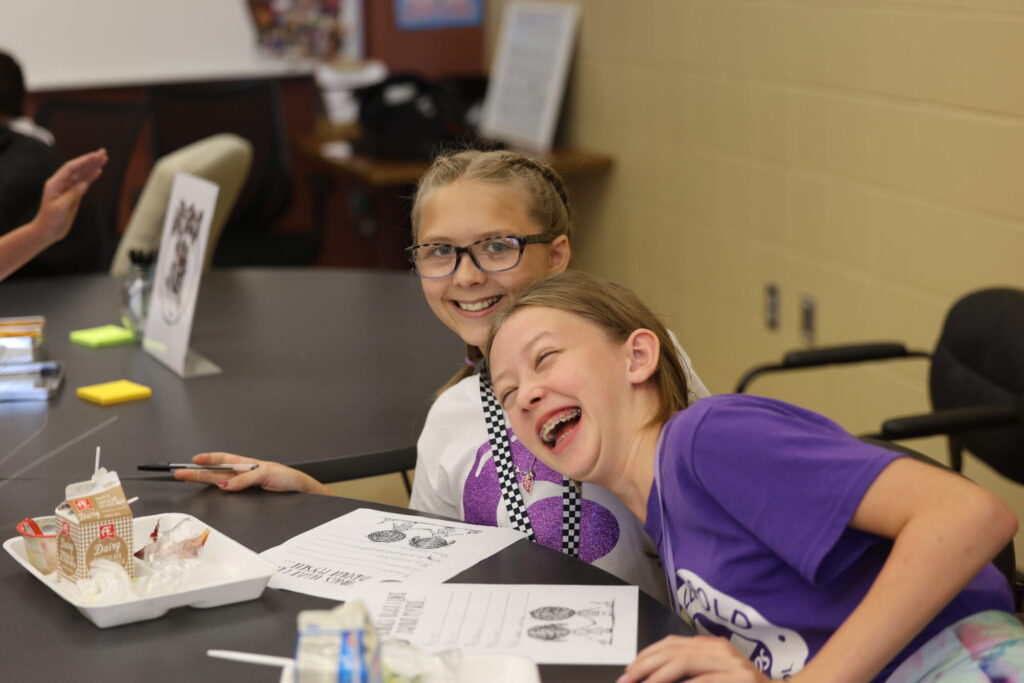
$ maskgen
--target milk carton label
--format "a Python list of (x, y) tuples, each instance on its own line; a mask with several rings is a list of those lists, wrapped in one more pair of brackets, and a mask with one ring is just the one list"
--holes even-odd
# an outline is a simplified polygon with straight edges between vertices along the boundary
[(72, 484), (66, 488), (66, 499), (55, 511), (60, 531), (58, 538), (58, 570), (63, 577), (76, 581), (90, 576), (90, 565), (96, 559), (110, 560), (123, 566), (130, 576), (134, 576), (134, 564), (132, 556), (133, 538), (132, 514), (116, 473), (101, 470), (89, 481)]

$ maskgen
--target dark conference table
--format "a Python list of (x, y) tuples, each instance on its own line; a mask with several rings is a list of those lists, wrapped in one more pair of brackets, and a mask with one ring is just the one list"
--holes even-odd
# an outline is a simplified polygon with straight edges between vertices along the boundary
[[(203, 277), (191, 346), (223, 367), (223, 374), (183, 381), (135, 345), (94, 350), (69, 343), (68, 331), (118, 321), (115, 283), (105, 275), (12, 282), (0, 284), (0, 315), (47, 315), (49, 357), (68, 364), (64, 390), (52, 403), (0, 403), (0, 527), (2, 540), (16, 535), (15, 525), (25, 517), (50, 514), (68, 484), (91, 474), (95, 445), (102, 445), (103, 464), (120, 473), (127, 495), (141, 498), (132, 507), (136, 517), (175, 511), (189, 513), (258, 552), (357, 507), (390, 508), (369, 503), (314, 495), (253, 492), (230, 494), (135, 471), (138, 462), (184, 459), (201, 450), (224, 449), (295, 463), (319, 461), (307, 469), (326, 479), (368, 474), (413, 457), (415, 440), (433, 394), (462, 358), (460, 344), (429, 312), (414, 276), (398, 273), (312, 269), (213, 271)], [(269, 588), (259, 600), (206, 610), (183, 608), (152, 621), (99, 630), (5, 554), (0, 555), (0, 680), (277, 681), (277, 669), (211, 659), (204, 651), (215, 648), (292, 656), (299, 610), (330, 607), (331, 601)], [(603, 571), (523, 540), (452, 579), (461, 582), (594, 584), (622, 583)], [(85, 402), (73, 395), (77, 386), (120, 378), (132, 379), (155, 389), (151, 399), (105, 407)], [(638, 645), (642, 647), (670, 633), (688, 633), (687, 627), (667, 609), (641, 592)], [(621, 667), (544, 665), (540, 669), (545, 681), (614, 681)]]
[[(320, 598), (268, 588), (258, 600), (209, 609), (177, 608), (159, 619), (100, 630), (3, 552), (0, 562), (0, 677), (4, 681), (148, 681), (153, 683), (189, 681), (277, 682), (279, 669), (207, 658), (206, 649), (227, 649), (291, 657), (294, 653), (297, 613), (304, 609), (329, 609), (334, 603)], [(375, 504), (325, 496), (255, 492), (228, 494), (215, 489), (170, 481), (130, 480), (123, 482), (127, 496), (140, 496), (132, 508), (136, 517), (178, 510), (192, 515), (259, 553), (301, 532), (360, 507), (409, 512)], [(604, 571), (523, 539), (453, 578), (455, 582), (490, 583), (544, 583), (606, 585), (623, 583)], [(25, 517), (46, 514), (63, 496), (63, 480), (18, 481), (0, 490), (0, 528), (4, 539), (15, 535), (15, 525)], [(643, 647), (671, 633), (689, 634), (688, 627), (667, 609), (641, 591), (639, 604), (638, 647)], [(618, 666), (541, 665), (542, 680), (588, 683), (616, 680), (623, 668)]]
[[(321, 480), (331, 481), (396, 471), (414, 465), (416, 439), (436, 390), (452, 374), (464, 355), (460, 341), (435, 318), (423, 299), (418, 280), (412, 273), (333, 269), (242, 269), (213, 271), (202, 277), (190, 346), (223, 368), (219, 375), (183, 380), (135, 344), (93, 349), (69, 342), (70, 330), (119, 322), (116, 281), (105, 275), (8, 281), (0, 284), (0, 316), (46, 315), (48, 358), (66, 363), (64, 390), (51, 402), (0, 403), (0, 478), (47, 477), (72, 482), (91, 471), (95, 447), (101, 445), (103, 463), (126, 474), (142, 462), (185, 461), (199, 451), (222, 450), (299, 465)], [(75, 396), (76, 387), (124, 378), (152, 387), (152, 398), (110, 406), (91, 404)]]

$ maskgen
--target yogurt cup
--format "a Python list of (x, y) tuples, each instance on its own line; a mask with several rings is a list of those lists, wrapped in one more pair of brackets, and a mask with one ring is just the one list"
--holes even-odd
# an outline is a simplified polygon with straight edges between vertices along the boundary
[[(16, 528), (23, 540), (28, 559), (33, 566), (43, 574), (49, 574), (57, 569), (57, 529), (54, 515), (45, 517), (38, 517), (33, 520), (26, 519), (19, 523)], [(34, 521), (36, 528), (29, 522)]]

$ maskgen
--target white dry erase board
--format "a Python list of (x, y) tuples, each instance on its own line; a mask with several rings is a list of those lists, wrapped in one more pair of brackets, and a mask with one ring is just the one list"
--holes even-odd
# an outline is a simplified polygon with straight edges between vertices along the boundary
[(511, 2), (504, 13), (484, 104), (480, 130), (484, 137), (500, 140), (529, 151), (545, 152), (550, 151), (562, 102), (568, 69), (571, 58), (579, 12), (578, 5), (546, 2)]
[(246, 0), (1, 0), (0, 5), (0, 48), (14, 55), (24, 68), (28, 90), (35, 91), (152, 84), (166, 82), (255, 78), (311, 73), (312, 65), (307, 62), (286, 61), (261, 53), (257, 47), (256, 32)]

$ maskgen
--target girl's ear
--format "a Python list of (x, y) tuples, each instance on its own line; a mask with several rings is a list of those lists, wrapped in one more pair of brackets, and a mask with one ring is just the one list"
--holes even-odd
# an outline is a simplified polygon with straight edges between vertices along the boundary
[(563, 272), (567, 269), (570, 259), (571, 251), (568, 235), (560, 235), (551, 242), (549, 253), (549, 275)]
[(660, 343), (656, 334), (648, 329), (641, 328), (633, 331), (623, 344), (628, 356), (627, 377), (633, 384), (642, 384), (652, 377), (657, 369), (660, 358)]

